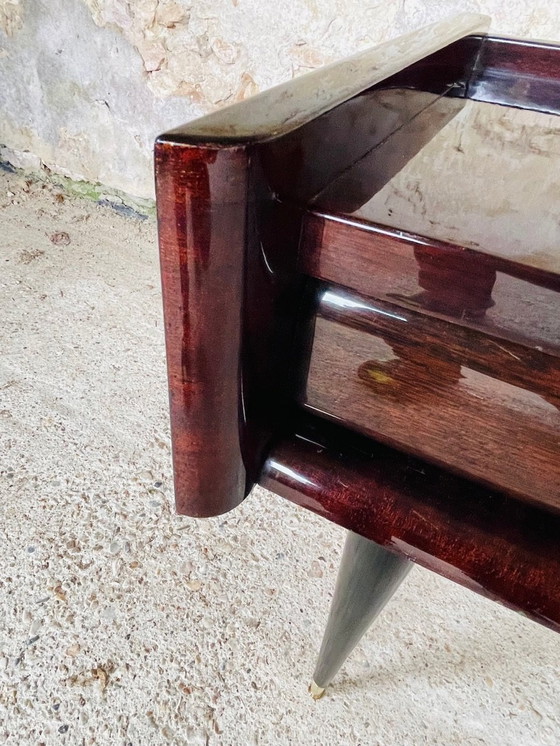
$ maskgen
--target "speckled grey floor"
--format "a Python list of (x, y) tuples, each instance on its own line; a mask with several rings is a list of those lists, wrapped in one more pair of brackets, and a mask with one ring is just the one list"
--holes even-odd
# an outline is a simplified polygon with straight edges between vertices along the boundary
[(85, 201), (56, 198), (56, 191), (5, 173), (0, 180), (0, 742), (4, 744), (140, 745), (177, 744), (267, 744), (420, 746), (560, 744), (560, 636), (423, 570), (415, 569), (338, 677), (328, 696), (315, 703), (306, 692), (327, 611), (344, 532), (258, 488), (237, 511), (216, 520), (195, 521), (173, 514), (164, 353), (154, 222), (123, 217)]

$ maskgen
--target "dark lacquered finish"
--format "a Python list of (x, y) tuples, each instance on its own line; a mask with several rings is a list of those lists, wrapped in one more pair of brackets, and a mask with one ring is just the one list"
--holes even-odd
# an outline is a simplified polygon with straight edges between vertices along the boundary
[(486, 102), (556, 114), (560, 113), (560, 61), (558, 53), (558, 45), (493, 36), (470, 36), (440, 50), (409, 67), (405, 72), (396, 74), (384, 84), (393, 86), (410, 85), (421, 90), (437, 92), (442, 84), (451, 81), (455, 82), (453, 95)]
[[(511, 353), (510, 342), (558, 357), (557, 272), (418, 236), (406, 237), (396, 228), (373, 226), (343, 215), (362, 208), (446, 123), (458, 121), (470, 98), (555, 113), (558, 48), (464, 35), (480, 32), (480, 17), (467, 17), (385, 45), (379, 54), (368, 52), (162, 136), (156, 146), (156, 177), (170, 389), (177, 510), (192, 515), (216, 515), (237, 505), (258, 477), (275, 433), (293, 431), (294, 382), (303, 377), (311, 326), (301, 276), (323, 278), (467, 330), (490, 335)], [(262, 481), (273, 490), (432, 569), (553, 626), (558, 626), (558, 518), (529, 504), (501, 495), (370, 441), (373, 457), (348, 447), (349, 432), (332, 449), (316, 441), (332, 431), (323, 418), (319, 432), (306, 430), (302, 437), (283, 441), (266, 461)], [(371, 355), (360, 361), (364, 391), (372, 379)], [(537, 374), (533, 397), (549, 396), (551, 385)], [(499, 352), (489, 361), (472, 358), (495, 371), (502, 359)], [(340, 216), (305, 216), (311, 205), (315, 212), (328, 209)], [(299, 266), (296, 260), (301, 218), (305, 219)], [(518, 381), (521, 356), (508, 373)], [(456, 358), (445, 365), (445, 376), (458, 367)], [(514, 85), (516, 67), (522, 71), (520, 86)], [(463, 341), (461, 350), (472, 357), (472, 348)]]
[[(365, 92), (283, 138), (264, 144), (262, 150), (263, 164), (273, 189), (283, 199), (303, 205), (312, 205), (319, 201), (322, 207), (351, 211), (360, 206), (387, 183), (395, 174), (461, 110), (465, 100), (441, 96), (452, 88), (448, 85), (436, 93), (404, 88), (387, 89), (377, 88)], [(316, 159), (318, 153), (324, 154), (322, 158)], [(354, 137), (347, 138), (350, 131)], [(350, 179), (345, 178), (350, 171)]]
[(346, 540), (328, 620), (313, 677), (314, 686), (321, 690), (326, 688), (363, 635), (391, 598), (412, 567), (412, 563), (405, 557), (386, 549), (354, 532), (349, 532)]
[[(257, 479), (271, 436), (283, 422), (293, 396), (291, 346), (302, 283), (296, 260), (301, 213), (274, 199), (282, 184), (299, 198), (310, 186), (317, 190), (391, 134), (416, 119), (418, 113), (435, 102), (451, 85), (439, 83), (437, 93), (381, 90), (374, 96), (363, 92), (369, 80), (379, 81), (436, 49), (448, 46), (462, 35), (480, 27), (480, 16), (465, 16), (455, 24), (443, 23), (418, 33), (408, 42), (387, 42), (385, 52), (369, 51), (311, 76), (317, 93), (309, 99), (309, 88), (302, 79), (254, 98), (244, 106), (235, 106), (161, 136), (156, 145), (156, 182), (170, 395), (177, 512), (198, 516), (217, 515), (238, 505)], [(415, 130), (406, 154), (409, 158), (455, 114), (460, 104), (450, 102)], [(339, 133), (329, 140), (327, 132), (337, 133), (339, 124), (360, 129), (356, 138), (344, 136), (347, 148), (340, 149)], [(387, 178), (395, 172), (394, 159), (388, 156)], [(474, 50), (459, 68), (472, 67)], [(254, 134), (247, 133), (248, 121), (254, 126)], [(318, 179), (309, 179), (314, 170)]]
[(156, 179), (158, 194), (158, 218), (169, 379), (176, 503), (178, 512), (198, 516), (215, 515), (235, 507), (244, 498), (257, 477), (271, 432), (282, 418), (289, 386), (287, 346), (291, 341), (298, 296), (298, 276), (293, 272), (300, 216), (273, 201), (247, 148), (199, 148), (160, 140), (156, 146)]
[(534, 348), (444, 321), (385, 302), (371, 299), (333, 286), (320, 292), (308, 374), (300, 396), (301, 404), (352, 429), (401, 448), (513, 495), (560, 510), (560, 358)]
[(247, 158), (243, 148), (211, 151), (160, 143), (155, 147), (160, 249), (168, 363), (176, 500), (179, 513), (186, 509), (194, 515), (205, 515), (220, 511), (224, 503), (233, 508), (243, 498), (247, 477), (241, 454), (240, 439), (231, 435), (238, 427), (240, 412), (239, 351), (242, 339), (243, 274), (247, 200)]
[(300, 270), (314, 277), (348, 287), (373, 298), (378, 298), (471, 328), (560, 356), (560, 275), (503, 258), (401, 231), (389, 227), (325, 215), (309, 213), (305, 217), (299, 259)]
[(560, 110), (560, 58), (557, 45), (503, 38), (488, 37), (482, 40), (479, 58), (472, 77), (469, 82), (467, 96), (476, 100), (559, 114)]
[(354, 438), (340, 429), (321, 422), (311, 421), (299, 425), (293, 434), (282, 439), (269, 454), (260, 482), (263, 486), (318, 514), (473, 590), (517, 610), (560, 632), (560, 554), (559, 550), (560, 517), (543, 510), (488, 490), (416, 459), (380, 445)]

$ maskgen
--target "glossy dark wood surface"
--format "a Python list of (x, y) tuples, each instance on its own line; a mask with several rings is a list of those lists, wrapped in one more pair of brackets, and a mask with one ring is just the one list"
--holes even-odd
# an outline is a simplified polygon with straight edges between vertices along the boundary
[(243, 276), (247, 197), (247, 156), (243, 149), (205, 151), (162, 143), (155, 146), (159, 234), (169, 381), (176, 502), (178, 511), (204, 515), (220, 511), (225, 501), (228, 507), (234, 507), (244, 496), (247, 477), (237, 431), (240, 411), (239, 354), (242, 338), (241, 314), (243, 294)]
[[(443, 116), (453, 117), (467, 99), (542, 112), (558, 113), (560, 68), (559, 46), (493, 37), (470, 36), (450, 44), (418, 61), (291, 132), (263, 144), (263, 164), (272, 188), (281, 198), (322, 209), (351, 213), (360, 207), (445, 124)], [(394, 94), (393, 112), (382, 111)], [(411, 100), (397, 102), (407, 91)], [(413, 121), (422, 112), (422, 121)], [(399, 130), (404, 123), (409, 132)], [(423, 112), (429, 103), (433, 109)], [(437, 100), (444, 95), (447, 101)]]
[(444, 81), (455, 81), (452, 95), (485, 102), (528, 109), (541, 112), (560, 113), (560, 61), (557, 44), (494, 36), (481, 36), (471, 35), (430, 55), (387, 80), (383, 85), (411, 86), (417, 89), (436, 92)]
[(287, 345), (291, 343), (298, 296), (298, 276), (293, 272), (300, 216), (272, 200), (246, 148), (195, 148), (161, 141), (156, 145), (156, 172), (159, 232), (171, 413), (176, 505), (178, 512), (198, 516), (216, 515), (234, 507), (244, 498), (257, 477), (271, 433), (282, 419), (289, 388)]
[[(465, 102), (458, 98), (448, 98), (441, 95), (452, 88), (448, 83), (436, 93), (404, 88), (378, 89), (367, 91), (284, 137), (262, 145), (263, 168), (275, 193), (282, 199), (300, 204), (314, 204), (319, 201), (322, 207), (352, 211), (366, 202), (375, 192), (379, 190), (449, 122), (462, 108)], [(350, 180), (344, 178), (350, 172)]]
[(312, 420), (300, 423), (274, 446), (266, 462), (260, 481), (263, 486), (335, 523), (362, 535), (466, 587), (523, 613), (560, 632), (560, 517), (489, 490), (381, 445), (354, 438), (338, 428)]
[[(236, 506), (257, 478), (273, 434), (282, 426), (294, 394), (293, 382), (301, 367), (291, 345), (301, 294), (302, 274), (322, 275), (296, 259), (301, 209), (329, 192), (331, 183), (341, 184), (350, 170), (360, 175), (356, 188), (339, 189), (333, 198), (333, 209), (348, 211), (361, 205), (458, 112), (472, 82), (479, 79), (481, 36), (462, 37), (480, 26), (481, 17), (465, 17), (456, 22), (440, 24), (405, 40), (387, 43), (381, 52), (368, 52), (303, 78), (160, 137), (156, 147), (156, 173), (178, 512), (211, 516)], [(452, 313), (460, 324), (481, 324), (481, 313), (489, 319), (501, 276), (491, 292), (492, 269), (484, 268), (483, 292), (441, 311), (442, 300), (424, 281), (431, 271), (420, 270), (419, 293), (428, 298), (402, 300), (437, 316)], [(555, 320), (545, 315), (536, 332), (526, 313), (521, 313), (518, 329), (506, 312), (505, 338), (526, 337), (545, 349), (556, 350)], [(553, 293), (554, 280), (539, 274), (535, 293)], [(377, 271), (367, 258), (363, 274), (369, 277)], [(524, 284), (528, 275), (523, 269), (521, 278), (509, 273), (506, 277)], [(370, 291), (349, 278), (348, 284), (372, 295)], [(472, 302), (479, 310), (463, 313)], [(545, 75), (543, 65), (537, 66), (538, 75)], [(368, 182), (372, 169), (379, 177)], [(549, 298), (537, 301), (546, 307)]]
[[(380, 53), (367, 52), (161, 136), (156, 145), (156, 180), (170, 396), (177, 512), (197, 516), (216, 515), (237, 506), (257, 480), (279, 494), (468, 587), (521, 611), (557, 630), (560, 626), (558, 493), (554, 483), (558, 448), (557, 361), (560, 356), (559, 271), (439, 240), (349, 217), (376, 194), (448, 124), (457, 122), (471, 99), (557, 114), (559, 48), (476, 36), (481, 18), (468, 17), (384, 46)], [(305, 276), (344, 285), (367, 296), (367, 309), (331, 303), (309, 313), (315, 282)], [(332, 425), (327, 418), (338, 418), (351, 427), (399, 445), (401, 452)], [(324, 417), (301, 421), (296, 408), (298, 384), (302, 405), (320, 410)], [(406, 449), (445, 465), (445, 469), (418, 459)], [(487, 483), (498, 484), (511, 495), (490, 490)], [(533, 148), (534, 141), (519, 139), (519, 146)], [(450, 468), (469, 475), (469, 481), (450, 472)]]
[(371, 437), (390, 444), (520, 498), (530, 500), (560, 511), (560, 359), (533, 348), (515, 343), (331, 286), (319, 292), (309, 369), (299, 400), (305, 407)]
[(468, 85), (466, 96), (476, 100), (530, 109), (543, 112), (560, 113), (560, 58), (557, 45), (495, 37), (482, 38), (478, 61)]
[(554, 356), (560, 356), (560, 275), (516, 262), (379, 225), (326, 215), (307, 213), (304, 220), (299, 256), (300, 270), (311, 276), (353, 289), (372, 298), (377, 298), (498, 337), (542, 350)]
[[(466, 101), (457, 116), (431, 138), (417, 155), (407, 163), (382, 188), (377, 188), (375, 179), (356, 167), (350, 168), (338, 182), (330, 187), (330, 205), (321, 205), (321, 210), (338, 214), (345, 211), (336, 206), (337, 186), (344, 186), (346, 191), (367, 195), (365, 185), (372, 184), (371, 196), (346, 217), (469, 248), (488, 255), (559, 274), (560, 212), (557, 195), (557, 175), (560, 165), (556, 144), (560, 138), (560, 116), (470, 101)], [(382, 159), (372, 162), (372, 169), (384, 165)], [(391, 151), (391, 138), (384, 146)]]
[[(282, 423), (293, 395), (293, 375), (299, 366), (289, 357), (303, 281), (296, 264), (301, 212), (275, 199), (283, 173), (289, 173), (293, 195), (304, 184), (316, 189), (400, 127), (414, 120), (418, 112), (433, 104), (449, 85), (437, 93), (410, 91), (380, 91), (377, 100), (368, 95), (353, 97), (412, 63), (480, 27), (481, 17), (465, 15), (452, 23), (437, 24), (405, 39), (388, 42), (381, 50), (368, 51), (312, 75), (308, 84), (303, 78), (161, 136), (156, 143), (156, 184), (170, 395), (176, 502), (178, 512), (198, 516), (217, 515), (238, 505), (257, 478), (272, 435)], [(433, 115), (411, 141), (407, 151), (409, 158), (456, 112), (458, 103), (449, 103), (441, 116)], [(345, 146), (341, 152), (336, 133), (342, 121)], [(347, 137), (346, 128), (357, 128), (356, 137)], [(294, 150), (293, 132), (300, 144)], [(334, 135), (328, 143), (327, 129)]]

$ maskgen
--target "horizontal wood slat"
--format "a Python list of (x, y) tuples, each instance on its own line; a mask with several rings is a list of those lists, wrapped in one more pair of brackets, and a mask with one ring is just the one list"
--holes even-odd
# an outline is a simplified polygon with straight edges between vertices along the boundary
[(513, 495), (560, 510), (560, 359), (535, 348), (494, 336), (331, 286), (321, 293), (314, 327), (312, 347), (306, 382), (301, 393), (301, 404), (364, 434), (383, 441)]
[(265, 464), (259, 483), (280, 495), (338, 524), (369, 538), (462, 585), (519, 611), (560, 632), (560, 553), (558, 549), (560, 517), (528, 504), (508, 498), (379, 444), (364, 443), (338, 428), (311, 418), (299, 424), (276, 443)]
[(299, 269), (310, 276), (350, 288), (370, 297), (384, 300), (490, 334), (545, 350), (560, 357), (560, 275), (483, 253), (382, 226), (307, 212), (304, 220), (299, 255)]

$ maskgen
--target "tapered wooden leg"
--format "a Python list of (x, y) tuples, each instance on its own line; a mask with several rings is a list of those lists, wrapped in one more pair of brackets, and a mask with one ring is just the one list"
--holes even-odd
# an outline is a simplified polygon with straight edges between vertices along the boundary
[(330, 612), (310, 690), (313, 698), (319, 698), (362, 636), (396, 590), (412, 566), (411, 561), (390, 552), (374, 542), (350, 531), (347, 537)]

